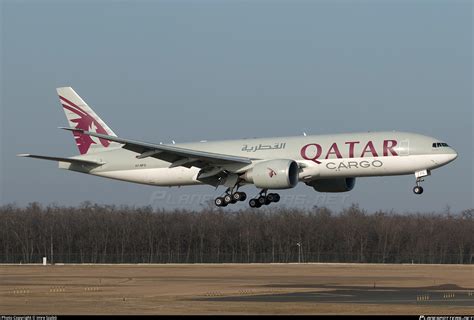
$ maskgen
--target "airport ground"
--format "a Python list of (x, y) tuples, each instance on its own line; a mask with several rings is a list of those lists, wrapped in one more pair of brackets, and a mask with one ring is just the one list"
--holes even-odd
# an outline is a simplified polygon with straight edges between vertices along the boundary
[(51, 315), (72, 314), (379, 314), (474, 315), (474, 265), (410, 265), (388, 264), (216, 264), (170, 265), (0, 265), (0, 314), (47, 314)]

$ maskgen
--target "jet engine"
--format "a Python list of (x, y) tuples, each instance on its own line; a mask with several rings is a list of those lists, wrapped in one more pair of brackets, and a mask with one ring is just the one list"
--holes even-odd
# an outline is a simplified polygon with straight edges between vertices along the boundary
[(264, 189), (286, 189), (295, 187), (298, 182), (298, 178), (299, 170), (298, 165), (294, 160), (280, 159), (264, 161), (255, 164), (253, 168), (245, 172), (241, 177), (248, 182), (253, 183), (256, 187)]
[(355, 185), (355, 178), (337, 178), (333, 179), (325, 179), (315, 180), (307, 183), (307, 185), (312, 186), (316, 191), (329, 193), (330, 192), (345, 192), (349, 191), (353, 189)]

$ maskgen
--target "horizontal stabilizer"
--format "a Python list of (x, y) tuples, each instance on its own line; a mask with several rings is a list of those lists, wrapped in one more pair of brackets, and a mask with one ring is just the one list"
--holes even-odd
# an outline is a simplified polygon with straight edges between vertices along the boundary
[(54, 161), (65, 162), (73, 164), (88, 165), (92, 165), (99, 166), (105, 164), (100, 162), (89, 160), (77, 159), (73, 158), (57, 157), (46, 156), (27, 154), (19, 154), (16, 156), (21, 157), (27, 157)]

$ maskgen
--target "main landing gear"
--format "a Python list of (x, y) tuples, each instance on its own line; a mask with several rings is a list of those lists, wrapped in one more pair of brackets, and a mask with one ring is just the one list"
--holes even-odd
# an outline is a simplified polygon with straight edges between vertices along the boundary
[(267, 195), (267, 189), (265, 189), (260, 192), (258, 197), (251, 199), (249, 202), (250, 207), (254, 208), (258, 208), (262, 206), (263, 205), (269, 205), (270, 203), (275, 202), (275, 203), (280, 201), (280, 195), (276, 193), (268, 193)]
[[(280, 195), (276, 193), (268, 193), (266, 188), (259, 193), (257, 197), (250, 199), (249, 203), (250, 207), (255, 208), (259, 208), (264, 205), (268, 205), (273, 202), (278, 203), (280, 200)], [(232, 192), (230, 188), (228, 188), (224, 196), (218, 197), (214, 201), (216, 206), (220, 207), (224, 207), (230, 204), (236, 203), (240, 201), (245, 201), (247, 197), (246, 193), (242, 192)]]
[(223, 197), (217, 197), (214, 202), (216, 206), (220, 207), (224, 207), (228, 205), (229, 204), (233, 204), (239, 201), (245, 201), (247, 197), (246, 193), (237, 191), (232, 193), (230, 189), (228, 189)]
[(423, 193), (423, 186), (422, 188), (420, 184), (425, 180), (423, 178), (430, 175), (431, 174), (430, 170), (423, 170), (415, 172), (416, 181), (416, 185), (413, 189), (413, 191), (414, 193), (419, 195)]

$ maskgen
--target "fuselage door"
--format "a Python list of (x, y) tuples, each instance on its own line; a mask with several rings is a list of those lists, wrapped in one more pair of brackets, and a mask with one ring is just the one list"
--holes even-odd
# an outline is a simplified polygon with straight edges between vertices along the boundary
[(408, 156), (409, 154), (409, 140), (402, 140), (400, 143), (399, 151), (399, 155), (402, 156)]

